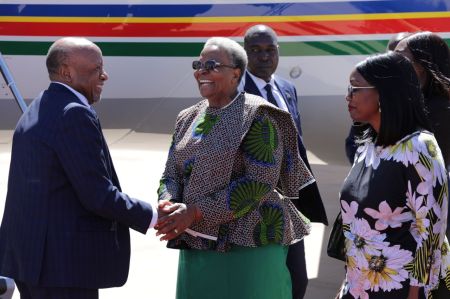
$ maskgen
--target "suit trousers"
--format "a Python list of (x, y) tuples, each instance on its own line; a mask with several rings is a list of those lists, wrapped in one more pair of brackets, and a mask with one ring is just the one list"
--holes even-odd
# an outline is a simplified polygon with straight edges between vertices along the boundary
[(21, 299), (99, 299), (99, 294), (98, 289), (69, 288), (44, 287), (40, 287), (30, 286), (24, 283), (19, 281), (15, 281), (17, 287), (19, 291)]
[(288, 254), (286, 263), (289, 270), (291, 276), (292, 288), (292, 299), (303, 299), (304, 295), (305, 295), (308, 282), (305, 255), (304, 240), (301, 241), (289, 246)]

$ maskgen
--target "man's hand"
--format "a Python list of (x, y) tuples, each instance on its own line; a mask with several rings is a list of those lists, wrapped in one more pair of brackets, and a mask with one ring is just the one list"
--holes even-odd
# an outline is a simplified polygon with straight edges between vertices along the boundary
[(176, 206), (175, 208), (174, 203), (168, 200), (162, 200), (158, 202), (158, 224), (162, 217), (166, 216), (175, 210), (176, 210)]
[(161, 219), (168, 215), (175, 210), (176, 210), (176, 206), (174, 206), (174, 203), (168, 200), (162, 200), (158, 202), (158, 208), (157, 206), (158, 214), (158, 220), (154, 228), (157, 230), (159, 229), (159, 224), (161, 221)]
[(182, 203), (172, 203), (168, 204), (164, 202), (161, 202), (158, 208), (161, 212), (165, 214), (159, 218), (156, 227), (157, 231), (156, 236), (163, 235), (160, 239), (161, 241), (173, 239), (182, 233), (196, 221), (201, 220), (201, 214), (197, 206), (193, 205), (188, 207)]

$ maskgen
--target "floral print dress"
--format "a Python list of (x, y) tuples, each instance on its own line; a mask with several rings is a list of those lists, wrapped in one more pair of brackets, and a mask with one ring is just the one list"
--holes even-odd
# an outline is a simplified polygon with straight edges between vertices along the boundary
[(444, 165), (442, 155), (432, 134), (422, 130), (407, 136), (392, 146), (384, 147), (376, 146), (372, 143), (366, 143), (358, 148), (353, 166), (344, 182), (340, 197), (341, 209), (346, 241), (346, 275), (340, 298), (394, 298), (398, 299), (407, 298), (410, 286), (419, 286), (419, 298), (433, 298), (433, 290), (437, 288), (440, 280), (444, 287), (450, 289), (450, 264), (449, 245), (445, 235), (448, 200), (448, 178)]

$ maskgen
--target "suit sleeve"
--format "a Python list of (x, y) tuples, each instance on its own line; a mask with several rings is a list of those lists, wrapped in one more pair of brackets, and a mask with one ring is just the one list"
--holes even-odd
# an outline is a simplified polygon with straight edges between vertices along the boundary
[(296, 116), (298, 119), (298, 124), (297, 128), (301, 139), (302, 135), (303, 137), (301, 125), (301, 120), (300, 111), (298, 105), (298, 96), (297, 91), (294, 85), (292, 85), (292, 87), (294, 98), (294, 103), (296, 110)]
[(306, 165), (309, 170), (312, 171), (311, 167), (308, 160), (307, 155), (306, 148), (303, 141), (303, 137), (301, 125), (301, 117), (299, 112), (298, 101), (298, 97), (296, 89), (294, 85), (286, 81), (285, 85), (286, 84), (287, 84), (291, 87), (290, 89), (292, 93), (291, 101), (292, 100), (293, 101), (292, 106), (294, 110), (290, 112), (295, 121), (296, 127), (298, 131), (298, 147), (300, 156)]
[[(315, 182), (298, 191), (299, 193), (299, 199), (294, 201), (294, 203), (299, 210), (313, 222), (318, 222), (323, 224), (328, 225), (328, 221), (326, 213), (318, 187), (317, 182)], [(297, 91), (294, 85), (288, 82), (292, 88), (292, 90), (294, 97), (294, 105), (295, 111), (292, 112), (297, 114), (292, 116), (297, 119), (296, 124), (298, 132), (298, 147), (300, 156), (304, 162), (310, 172), (313, 174), (312, 169), (310, 165), (308, 160), (306, 148), (303, 141), (301, 123), (301, 118), (298, 105), (298, 98)]]
[(105, 152), (106, 146), (96, 115), (86, 107), (76, 106), (67, 109), (62, 117), (57, 138), (57, 154), (69, 180), (82, 205), (91, 212), (107, 219), (115, 220), (142, 233), (146, 232), (153, 216), (151, 204), (134, 199), (121, 192), (113, 183), (107, 169), (109, 153)]

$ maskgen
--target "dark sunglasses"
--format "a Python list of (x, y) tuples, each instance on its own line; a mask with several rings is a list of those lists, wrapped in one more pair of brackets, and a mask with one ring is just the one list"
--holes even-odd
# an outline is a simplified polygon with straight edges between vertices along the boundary
[(364, 89), (374, 89), (377, 87), (373, 86), (363, 86), (359, 87), (358, 85), (358, 87), (350, 85), (348, 85), (348, 90), (347, 88), (348, 95), (353, 96), (353, 94), (359, 90)]
[(196, 60), (192, 62), (192, 68), (195, 70), (200, 70), (202, 69), (208, 71), (213, 71), (211, 70), (217, 71), (217, 68), (222, 67), (236, 68), (236, 66), (223, 64), (214, 60), (208, 60), (204, 62), (198, 61), (200, 60)]

